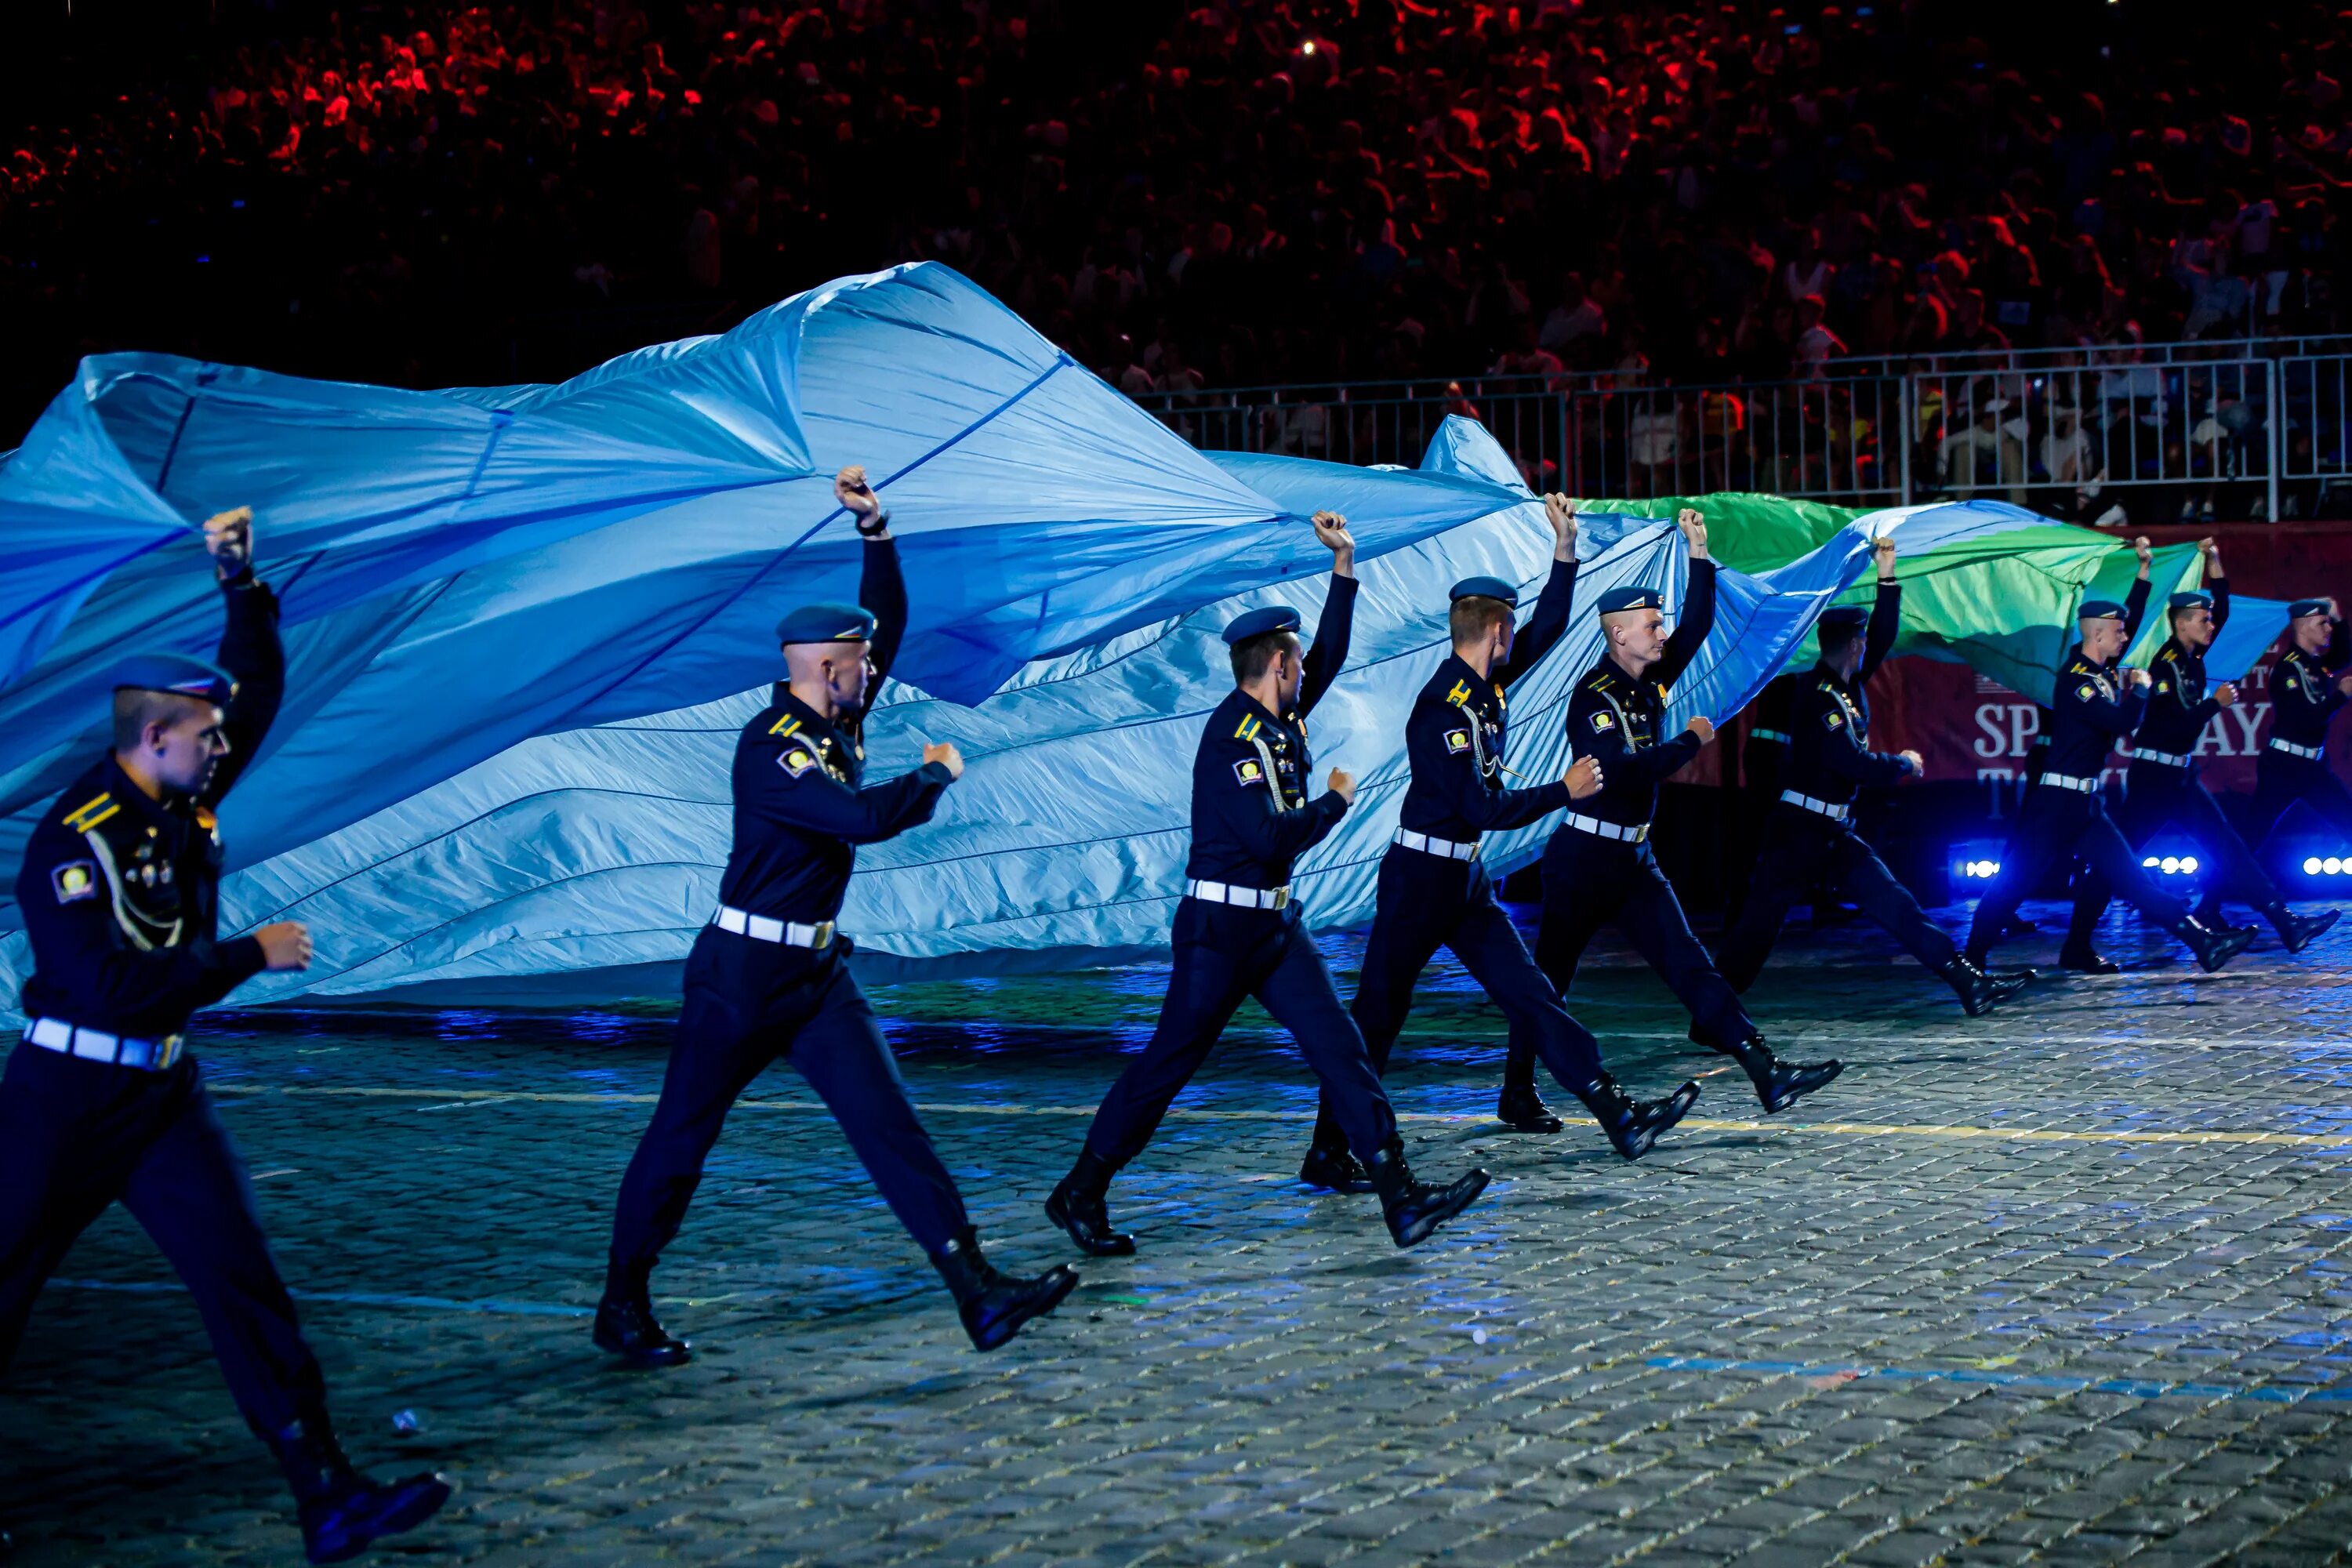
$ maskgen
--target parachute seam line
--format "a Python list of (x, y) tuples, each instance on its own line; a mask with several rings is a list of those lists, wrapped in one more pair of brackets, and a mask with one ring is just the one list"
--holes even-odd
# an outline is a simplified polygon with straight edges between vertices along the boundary
[(185, 393), (186, 403), (177, 421), (152, 489), (159, 499), (163, 499), (183, 436), (195, 408), (199, 393), (206, 379), (204, 370), (199, 369), (198, 387)]
[[(780, 563), (836, 519), (847, 514), (847, 508), (837, 505), (793, 542), (770, 556), (751, 577), (718, 605), (662, 644), (620, 677), (604, 684), (596, 694), (601, 699), (634, 679), (688, 637), (704, 629), (713, 618), (731, 608), (761, 584)], [(1057, 373), (1075, 363), (1066, 353), (1058, 353), (1054, 363), (989, 412), (872, 487), (878, 492), (1001, 416)]]

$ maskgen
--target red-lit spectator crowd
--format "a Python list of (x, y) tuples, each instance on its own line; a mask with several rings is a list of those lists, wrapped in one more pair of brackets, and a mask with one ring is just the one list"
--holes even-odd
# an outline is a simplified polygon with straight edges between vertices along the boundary
[(2339, 325), (2352, 19), (2323, 7), (2059, 7), (2040, 26), (1975, 37), (1966, 5), (1636, 5), (1605, 0), (1244, 0), (1196, 7), (1082, 0), (415, 3), (242, 11), (227, 0), (191, 49), (14, 129), (0, 200), (0, 333), (11, 342), (9, 437), (88, 351), (143, 346), (333, 376), (435, 384), (557, 376), (636, 342), (716, 326), (834, 273), (937, 257), (972, 275), (1081, 359), (1130, 391), (1504, 371), (1639, 368), (1683, 382), (1779, 379), (1847, 355), (2323, 331)]

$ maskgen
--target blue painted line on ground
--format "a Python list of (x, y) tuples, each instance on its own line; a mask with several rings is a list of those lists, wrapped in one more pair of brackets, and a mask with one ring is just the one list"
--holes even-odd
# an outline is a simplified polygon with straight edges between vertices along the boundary
[[(289, 1292), (296, 1300), (362, 1306), (407, 1308), (502, 1315), (572, 1318), (593, 1318), (594, 1309), (588, 1307), (499, 1300), (468, 1300), (428, 1296), (383, 1293), (322, 1291), (294, 1289)], [(185, 1287), (175, 1281), (115, 1281), (57, 1279), (48, 1282), (54, 1287), (135, 1294), (182, 1293)]]
[(1747, 1373), (1765, 1375), (1899, 1382), (1954, 1382), (2056, 1393), (2096, 1393), (2146, 1399), (2174, 1397), (2250, 1400), (2278, 1404), (2352, 1403), (2352, 1385), (2285, 1386), (2263, 1384), (2248, 1385), (2134, 1379), (2100, 1379), (1970, 1368), (1919, 1368), (1695, 1357), (1660, 1356), (1647, 1359), (1646, 1365), (1658, 1370)]

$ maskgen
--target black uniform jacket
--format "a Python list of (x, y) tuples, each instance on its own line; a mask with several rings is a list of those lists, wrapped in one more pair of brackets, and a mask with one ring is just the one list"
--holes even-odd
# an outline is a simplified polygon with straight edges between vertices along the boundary
[(1511, 658), (1482, 677), (1457, 655), (1450, 654), (1416, 698), (1406, 724), (1410, 782), (1401, 807), (1400, 825), (1407, 829), (1461, 843), (1474, 842), (1482, 833), (1523, 826), (1569, 804), (1567, 785), (1557, 780), (1530, 788), (1507, 788), (1504, 760), (1507, 729), (1507, 689), (1556, 645), (1568, 622), (1578, 563), (1556, 561), (1528, 622), (1514, 637)]
[[(2190, 648), (2173, 637), (2163, 644), (2151, 666), (2152, 683), (2145, 716), (2135, 741), (2136, 747), (2184, 756), (2193, 755), (2202, 733), (2221, 707), (2207, 693), (2208, 682), (2202, 650)], [(2216, 579), (2209, 585), (2213, 595), (2212, 613), (2216, 633), (2226, 624), (2230, 605), (2226, 579)]]
[(2352, 658), (2352, 651), (2347, 651), (2347, 625), (2337, 623), (2329, 644), (2318, 656), (2307, 656), (2290, 645), (2276, 661), (2270, 684), (2274, 714), (2272, 737), (2303, 747), (2323, 748), (2332, 716), (2348, 701), (2334, 683)]
[(1900, 620), (1900, 584), (1881, 583), (1866, 633), (1864, 659), (1851, 682), (1843, 679), (1825, 664), (1816, 664), (1791, 703), (1791, 742), (1782, 777), (1783, 787), (1832, 804), (1851, 804), (1862, 787), (1896, 783), (1909, 771), (1901, 756), (1868, 750), (1869, 709), (1864, 688), (1892, 647)]
[(1328, 790), (1309, 799), (1312, 762), (1305, 721), (1343, 666), (1348, 650), (1357, 591), (1355, 579), (1334, 576), (1317, 635), (1305, 658), (1297, 707), (1278, 716), (1236, 688), (1212, 711), (1195, 754), (1192, 807), (1192, 840), (1186, 870), (1189, 878), (1265, 890), (1287, 883), (1295, 859), (1328, 834), (1348, 809), (1344, 798)]
[(1578, 805), (1580, 812), (1620, 826), (1633, 827), (1648, 823), (1654, 812), (1659, 784), (1696, 757), (1702, 742), (1687, 731), (1667, 740), (1661, 734), (1669, 689), (1703, 646), (1715, 616), (1715, 569), (1712, 561), (1693, 560), (1682, 618), (1668, 639), (1660, 660), (1641, 677), (1629, 674), (1608, 655), (1576, 685), (1566, 722), (1572, 755), (1597, 757), (1604, 773), (1601, 792)]
[[(929, 819), (950, 776), (943, 763), (931, 763), (876, 787), (863, 786), (862, 715), (827, 721), (777, 683), (771, 704), (743, 727), (732, 763), (733, 842), (719, 888), (721, 903), (780, 921), (814, 924), (832, 920), (839, 913), (858, 845), (883, 841)], [(893, 540), (866, 542), (859, 602), (877, 617), (867, 695), (877, 693), (904, 635), (908, 600)]]
[(35, 970), (23, 987), (21, 1005), (28, 1017), (47, 1017), (109, 1033), (152, 1040), (183, 1031), (192, 1011), (217, 1001), (264, 966), (261, 946), (253, 937), (217, 941), (218, 887), (224, 857), (215, 811), (251, 760), (278, 712), (286, 683), (275, 596), (248, 574), (223, 586), (227, 623), (215, 659), (237, 683), (224, 715), (228, 748), (201, 796), (151, 799), (108, 752), (59, 796), (31, 834), (16, 889), (33, 952)]

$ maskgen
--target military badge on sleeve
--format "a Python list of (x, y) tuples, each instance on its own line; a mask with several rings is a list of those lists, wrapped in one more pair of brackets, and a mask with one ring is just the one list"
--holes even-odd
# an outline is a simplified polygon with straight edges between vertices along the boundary
[(779, 757), (779, 765), (792, 776), (797, 778), (817, 768), (819, 764), (817, 758), (805, 747), (793, 746), (784, 751)]
[(1233, 768), (1238, 782), (1244, 786), (1260, 784), (1267, 782), (1265, 770), (1260, 761), (1254, 758), (1246, 758), (1236, 762)]
[(2086, 683), (2079, 686), (2075, 695), (2078, 700), (2088, 701), (2093, 700), (2095, 695), (2095, 689), (2091, 684)]
[(1843, 715), (1837, 711), (1832, 710), (1823, 714), (1825, 728), (1833, 731), (1843, 726), (1844, 721)]
[(1449, 754), (1461, 752), (1470, 749), (1470, 738), (1466, 730), (1446, 731), (1444, 737), (1446, 748)]
[(1605, 732), (1614, 727), (1614, 721), (1612, 713), (1605, 711), (1595, 711), (1591, 717), (1591, 728), (1597, 732)]
[(98, 887), (97, 870), (94, 861), (78, 860), (66, 863), (55, 868), (52, 873), (53, 887), (59, 903), (68, 903), (94, 897)]

